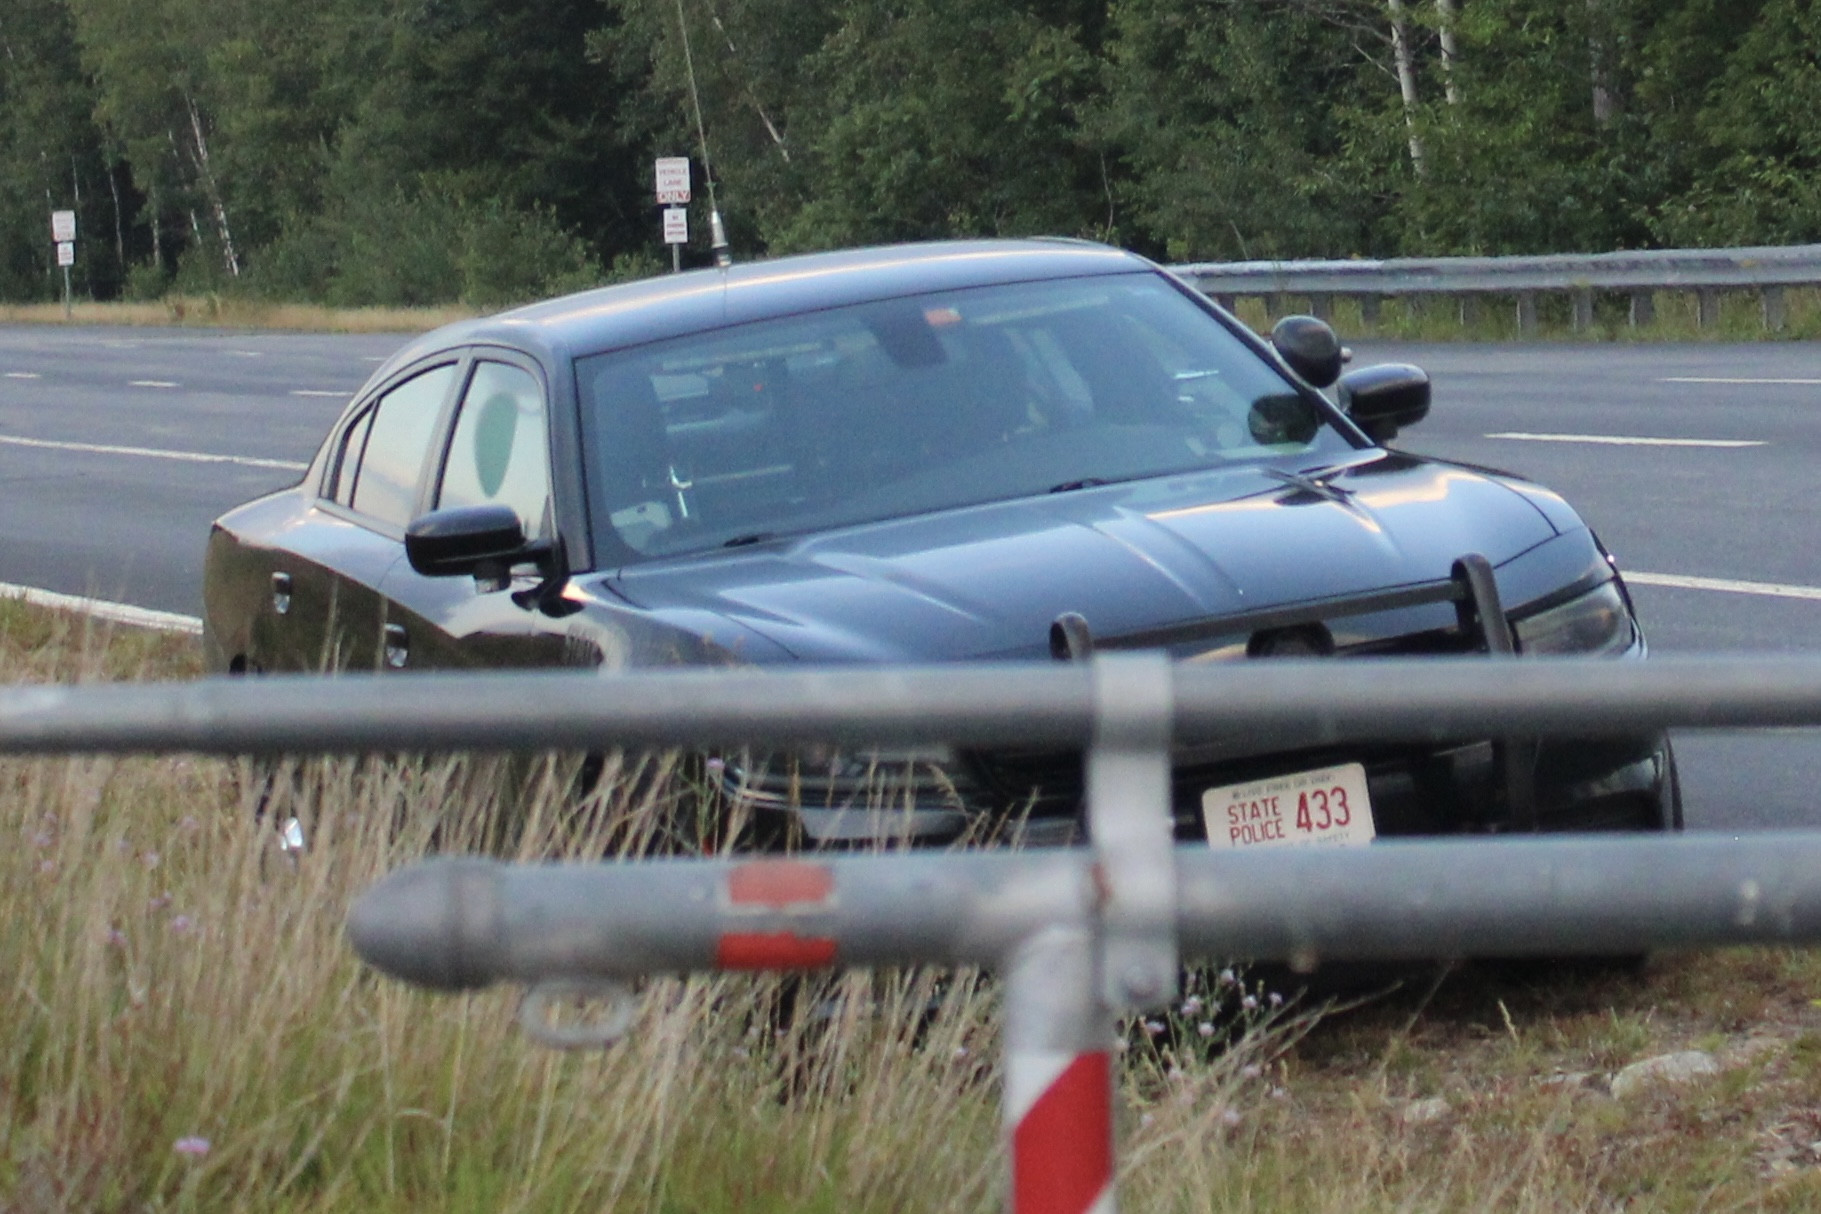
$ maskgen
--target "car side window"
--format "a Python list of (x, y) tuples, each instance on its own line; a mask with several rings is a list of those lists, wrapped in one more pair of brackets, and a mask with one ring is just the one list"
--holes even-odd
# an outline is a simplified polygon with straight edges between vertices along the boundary
[(456, 371), (455, 364), (446, 364), (424, 372), (387, 391), (374, 409), (349, 502), (354, 510), (402, 528), (411, 521), (419, 478), (434, 436), (437, 420)]
[(441, 476), (436, 508), (497, 504), (509, 505), (519, 517), (529, 539), (548, 538), (551, 528), (551, 477), (544, 396), (537, 378), (519, 366), (482, 360), (477, 363), (458, 413)]

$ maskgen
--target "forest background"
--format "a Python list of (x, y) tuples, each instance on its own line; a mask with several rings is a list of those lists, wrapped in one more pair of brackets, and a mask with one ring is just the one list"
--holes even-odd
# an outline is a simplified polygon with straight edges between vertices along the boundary
[[(78, 211), (77, 296), (105, 299), (213, 292), (340, 305), (496, 304), (655, 271), (667, 264), (651, 182), (654, 155), (692, 155), (698, 201), (707, 193), (684, 60), (693, 61), (717, 198), (739, 257), (940, 236), (1052, 234), (1100, 238), (1170, 260), (1525, 253), (1821, 241), (1821, 6), (1807, 0), (595, 0), (0, 0), (0, 299), (52, 299), (61, 291), (48, 212)], [(690, 263), (706, 261), (704, 209), (696, 207)]]

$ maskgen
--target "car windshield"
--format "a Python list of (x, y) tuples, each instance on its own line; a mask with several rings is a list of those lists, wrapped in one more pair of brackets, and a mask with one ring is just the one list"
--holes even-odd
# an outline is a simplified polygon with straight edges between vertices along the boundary
[(1277, 370), (1166, 280), (1145, 273), (975, 288), (827, 309), (579, 359), (577, 370), (597, 534), (613, 534), (634, 555), (652, 557), (741, 545), (804, 532), (1266, 459), (1296, 467), (1353, 450), (1317, 407)]

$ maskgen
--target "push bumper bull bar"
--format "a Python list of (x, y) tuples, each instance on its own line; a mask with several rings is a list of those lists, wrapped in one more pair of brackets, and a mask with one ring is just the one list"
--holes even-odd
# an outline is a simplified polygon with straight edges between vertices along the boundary
[[(1096, 638), (1088, 621), (1077, 612), (1062, 613), (1050, 626), (1050, 655), (1061, 662), (1090, 659), (1096, 650), (1162, 649), (1244, 635), (1249, 636), (1248, 656), (1269, 656), (1271, 638), (1296, 637), (1295, 652), (1304, 655), (1333, 653), (1327, 621), (1442, 603), (1453, 603), (1459, 629), (1470, 645), (1494, 659), (1514, 657), (1516, 648), (1513, 631), (1502, 604), (1493, 567), (1485, 556), (1471, 552), (1454, 561), (1447, 580), (1337, 597), (1291, 606), (1210, 617), (1102, 638)], [(1535, 767), (1538, 745), (1535, 738), (1512, 736), (1492, 739), (1495, 768), (1500, 772), (1506, 822), (1513, 830), (1534, 831), (1538, 825)]]

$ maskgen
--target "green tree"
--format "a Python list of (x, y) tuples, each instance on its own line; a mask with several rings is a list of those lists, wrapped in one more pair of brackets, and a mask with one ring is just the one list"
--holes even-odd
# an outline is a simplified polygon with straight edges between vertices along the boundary
[(1404, 249), (1410, 253), (1486, 255), (1591, 250), (1639, 244), (1647, 235), (1638, 220), (1636, 183), (1642, 130), (1624, 105), (1624, 70), (1617, 49), (1631, 44), (1620, 15), (1598, 0), (1567, 5), (1550, 0), (1479, 0), (1461, 7), (1458, 56), (1449, 69), (1459, 100), (1451, 105), (1431, 97), (1421, 108), (1418, 121), (1428, 153), (1428, 172), (1411, 181), (1392, 209)]
[[(1689, 164), (1686, 185), (1654, 208), (1654, 231), (1660, 239), (1678, 244), (1713, 245), (1800, 243), (1821, 240), (1821, 135), (1814, 116), (1821, 111), (1821, 11), (1805, 0), (1779, 0), (1736, 6), (1717, 1), (1690, 6), (1709, 42), (1728, 48), (1724, 59), (1706, 58), (1711, 72), (1691, 91), (1683, 73), (1683, 92), (1699, 99), (1699, 107), (1681, 110)], [(1663, 92), (1676, 91), (1674, 83), (1664, 79)]]
[(1355, 49), (1363, 36), (1382, 49), (1389, 32), (1354, 10), (1228, 0), (1129, 0), (1114, 7), (1099, 128), (1121, 152), (1128, 179), (1122, 191), (1137, 221), (1174, 260), (1338, 256), (1383, 251), (1386, 240), (1375, 224), (1389, 192), (1407, 173), (1396, 82)]
[(1106, 232), (1106, 190), (1097, 149), (1081, 134), (1080, 111), (1095, 87), (1096, 69), (1091, 47), (1101, 8), (1082, 4), (1008, 5), (981, 0), (856, 0), (825, 7), (760, 0), (732, 3), (687, 0), (680, 6), (622, 4), (620, 26), (596, 35), (594, 52), (642, 92), (641, 123), (627, 134), (653, 152), (697, 151), (681, 30), (686, 27), (719, 199), (736, 233), (754, 248), (781, 251), (944, 236)]
[(118, 288), (126, 246), (117, 200), (119, 185), (102, 150), (101, 136), (90, 118), (96, 99), (78, 60), (68, 11), (61, 0), (14, 0), (0, 16), (0, 234), (0, 296), (19, 299), (48, 298), (62, 290), (50, 233), (50, 211), (61, 209), (77, 210), (80, 238), (74, 279), (84, 294), (110, 294)]

